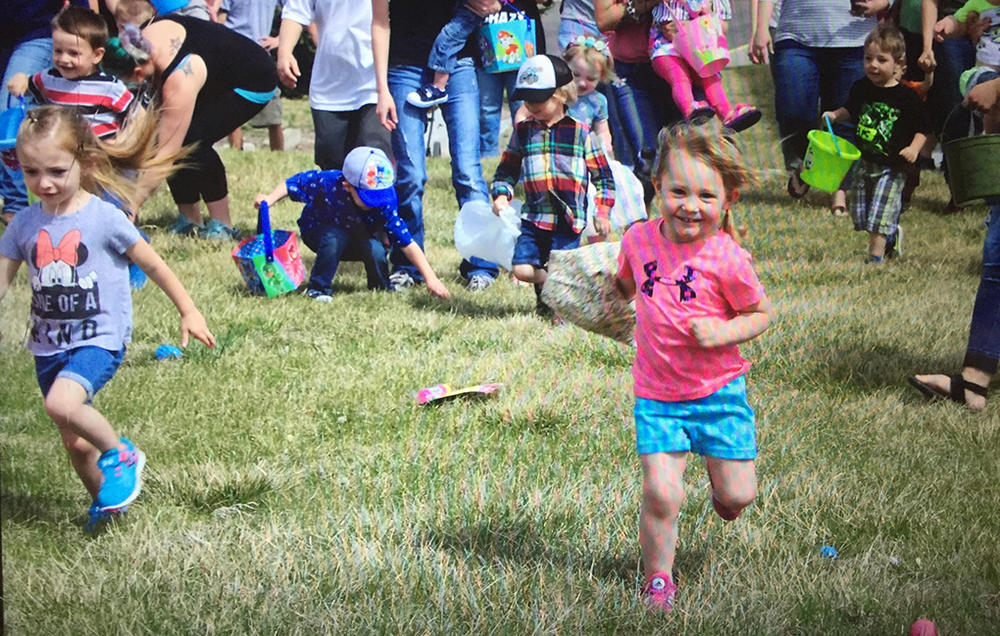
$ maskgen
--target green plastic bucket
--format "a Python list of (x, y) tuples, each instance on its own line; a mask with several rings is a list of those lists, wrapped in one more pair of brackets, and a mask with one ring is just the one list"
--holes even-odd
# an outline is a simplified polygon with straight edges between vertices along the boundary
[(949, 173), (951, 193), (955, 203), (960, 206), (969, 205), (990, 197), (1000, 196), (1000, 164), (997, 160), (1000, 152), (1000, 134), (989, 134), (955, 139), (944, 144), (944, 152)]
[[(851, 143), (845, 139), (836, 137), (836, 148), (832, 136), (827, 131), (811, 130), (808, 134), (809, 144), (803, 162), (803, 169), (801, 173), (801, 180), (817, 189), (832, 193), (836, 191), (852, 165), (860, 156), (860, 151)], [(837, 149), (841, 150), (839, 155)]]

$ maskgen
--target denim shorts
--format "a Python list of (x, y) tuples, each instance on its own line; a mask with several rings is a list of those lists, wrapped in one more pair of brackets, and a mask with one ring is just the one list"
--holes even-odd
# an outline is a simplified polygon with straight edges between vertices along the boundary
[(691, 451), (700, 455), (733, 460), (748, 460), (756, 457), (755, 425), (754, 412), (747, 402), (745, 377), (740, 376), (709, 396), (691, 400), (668, 402), (637, 397), (634, 408), (637, 453), (643, 454)]
[(118, 352), (92, 346), (83, 346), (47, 356), (35, 356), (36, 374), (43, 396), (46, 396), (57, 378), (65, 378), (76, 382), (86, 389), (89, 400), (113, 377), (122, 362), (125, 352), (125, 346)]
[(578, 248), (580, 244), (580, 234), (574, 232), (566, 221), (560, 217), (560, 221), (554, 230), (546, 230), (538, 228), (534, 223), (526, 220), (521, 220), (521, 233), (516, 241), (511, 265), (525, 264), (543, 268), (547, 263), (552, 250), (565, 250)]

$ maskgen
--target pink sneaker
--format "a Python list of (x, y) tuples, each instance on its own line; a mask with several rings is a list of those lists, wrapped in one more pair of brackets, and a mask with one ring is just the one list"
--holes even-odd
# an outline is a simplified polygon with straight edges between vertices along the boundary
[(649, 581), (642, 591), (643, 599), (649, 609), (666, 613), (672, 611), (673, 608), (674, 598), (677, 588), (671, 579), (669, 574), (660, 572), (653, 574)]

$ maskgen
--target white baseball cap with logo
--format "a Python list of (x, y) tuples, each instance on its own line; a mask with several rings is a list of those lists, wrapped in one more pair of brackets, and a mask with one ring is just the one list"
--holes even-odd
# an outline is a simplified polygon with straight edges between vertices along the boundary
[(517, 73), (514, 93), (510, 96), (510, 100), (522, 100), (538, 103), (548, 100), (554, 93), (556, 89), (570, 83), (573, 79), (572, 73), (565, 61), (556, 56), (545, 54), (530, 57), (522, 64)]
[(351, 150), (345, 158), (342, 171), (345, 180), (355, 188), (361, 201), (366, 205), (373, 208), (389, 207), (395, 209), (398, 205), (397, 195), (395, 189), (395, 172), (391, 162), (382, 150), (373, 147), (361, 146)]

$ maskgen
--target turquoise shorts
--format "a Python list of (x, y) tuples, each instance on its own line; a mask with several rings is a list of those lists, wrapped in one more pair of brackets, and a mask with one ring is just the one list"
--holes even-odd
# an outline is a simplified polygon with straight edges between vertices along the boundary
[(755, 459), (757, 453), (754, 412), (747, 401), (745, 376), (740, 376), (711, 395), (691, 400), (668, 402), (636, 397), (634, 412), (636, 428), (636, 447), (639, 454), (687, 452), (724, 459), (743, 460)]

